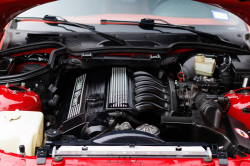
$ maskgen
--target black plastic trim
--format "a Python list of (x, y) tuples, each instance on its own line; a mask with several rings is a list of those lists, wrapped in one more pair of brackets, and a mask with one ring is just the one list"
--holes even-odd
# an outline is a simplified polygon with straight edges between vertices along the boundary
[(91, 52), (92, 54), (103, 53), (114, 53), (121, 52), (125, 53), (125, 52), (129, 53), (133, 52), (134, 53), (139, 53), (166, 54), (176, 49), (201, 49), (206, 50), (221, 51), (229, 53), (234, 53), (239, 55), (242, 54), (250, 54), (250, 51), (224, 46), (212, 44), (200, 43), (192, 43), (182, 42), (174, 43), (166, 47), (149, 48), (147, 47), (128, 47), (124, 46), (120, 47), (119, 46), (113, 47), (108, 47), (94, 48), (78, 50), (70, 50), (64, 45), (60, 43), (56, 42), (42, 42), (38, 43), (30, 44), (15, 47), (0, 51), (0, 57), (2, 57), (21, 52), (44, 48), (51, 48), (53, 47), (58, 48), (63, 47), (63, 48), (52, 51), (48, 64), (41, 68), (30, 73), (26, 73), (22, 74), (0, 77), (0, 84), (20, 81), (34, 77), (47, 72), (54, 66), (53, 62), (58, 51), (60, 51), (59, 54), (63, 52), (71, 55), (79, 57), (84, 52)]
[[(0, 84), (10, 83), (13, 82), (17, 82), (32, 78), (40, 75), (50, 71), (53, 68), (54, 64), (55, 58), (59, 55), (67, 53), (67, 51), (66, 47), (64, 47), (62, 48), (56, 49), (51, 52), (50, 58), (47, 64), (48, 65), (43, 66), (43, 67), (36, 70), (25, 73), (15, 75), (5, 76), (0, 77)], [(0, 56), (2, 55), (0, 51)], [(43, 44), (42, 47), (44, 46)], [(34, 45), (33, 43), (32, 45)], [(39, 48), (41, 48), (40, 46)], [(7, 56), (6, 54), (5, 56)]]
[(118, 53), (116, 52), (123, 53), (131, 53), (131, 52), (135, 53), (139, 53), (158, 54), (167, 54), (176, 49), (199, 49), (213, 51), (220, 51), (229, 53), (233, 53), (238, 55), (242, 54), (243, 55), (250, 54), (250, 51), (241, 49), (224, 46), (214, 44), (200, 43), (192, 42), (194, 43), (188, 42), (177, 42), (179, 43), (174, 43), (170, 45), (167, 47), (159, 47), (155, 48), (145, 47), (125, 47), (127, 46), (119, 47), (120, 46), (112, 47), (101, 47), (91, 48), (79, 50), (67, 50), (69, 51), (68, 53), (74, 56), (80, 56), (84, 52), (91, 52), (92, 54), (109, 53)]

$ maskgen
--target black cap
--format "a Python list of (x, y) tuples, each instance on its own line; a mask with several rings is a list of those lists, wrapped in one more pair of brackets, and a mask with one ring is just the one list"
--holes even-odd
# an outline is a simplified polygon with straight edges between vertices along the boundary
[(25, 146), (24, 145), (20, 145), (19, 148), (20, 153), (25, 153)]
[(60, 139), (62, 135), (62, 131), (61, 131), (57, 129), (50, 129), (45, 131), (45, 136), (46, 140), (50, 141), (59, 140)]

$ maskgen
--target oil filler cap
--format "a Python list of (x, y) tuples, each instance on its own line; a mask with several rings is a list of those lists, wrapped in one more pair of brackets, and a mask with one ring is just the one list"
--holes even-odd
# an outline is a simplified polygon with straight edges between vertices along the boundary
[(60, 139), (62, 135), (62, 131), (61, 131), (57, 129), (50, 129), (45, 131), (45, 136), (46, 140), (51, 141), (59, 140)]

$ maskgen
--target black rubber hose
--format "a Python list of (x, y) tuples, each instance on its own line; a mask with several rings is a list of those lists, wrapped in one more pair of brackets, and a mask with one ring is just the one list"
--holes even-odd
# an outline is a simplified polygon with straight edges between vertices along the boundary
[(208, 94), (209, 93), (205, 93), (201, 92), (199, 93), (193, 98), (196, 104), (197, 108), (200, 108), (201, 104), (205, 101), (206, 97)]
[(227, 106), (225, 112), (226, 115), (229, 110), (231, 106), (231, 103), (229, 99), (228, 98)]
[(117, 118), (123, 118), (127, 120), (129, 122), (130, 122), (135, 125), (139, 126), (144, 124), (144, 122), (138, 120), (133, 117), (122, 111), (115, 111), (117, 112), (113, 112), (109, 113), (109, 115)]
[(58, 106), (59, 102), (59, 95), (55, 94), (52, 99), (48, 100), (48, 105), (49, 107), (53, 107)]
[(54, 86), (57, 87), (60, 79), (61, 79), (63, 70), (64, 70), (64, 67), (60, 68), (60, 69), (56, 78), (55, 83), (54, 81)]
[(223, 110), (219, 104), (213, 101), (209, 100), (205, 100), (201, 105), (199, 109), (205, 116), (208, 121), (216, 127), (218, 128), (220, 126), (222, 115), (222, 110)]
[(53, 68), (53, 71), (56, 71), (61, 68), (65, 65), (66, 65), (65, 60), (63, 60)]
[[(50, 107), (54, 107), (58, 106), (59, 102), (59, 95), (55, 94), (52, 99), (48, 100), (47, 105)], [(63, 70), (64, 72), (64, 67), (61, 67), (56, 78), (55, 83), (54, 81), (54, 86), (57, 90), (58, 84), (62, 76)]]
[(166, 67), (175, 63), (176, 59), (176, 57), (167, 57), (166, 59), (162, 60), (161, 59), (160, 66), (165, 67)]
[(223, 110), (220, 105), (216, 102), (211, 100), (206, 100), (207, 93), (202, 93), (202, 92), (195, 96), (194, 101), (196, 102), (197, 108), (200, 112), (201, 111), (209, 122), (216, 127), (219, 127), (220, 123), (221, 123), (222, 111)]

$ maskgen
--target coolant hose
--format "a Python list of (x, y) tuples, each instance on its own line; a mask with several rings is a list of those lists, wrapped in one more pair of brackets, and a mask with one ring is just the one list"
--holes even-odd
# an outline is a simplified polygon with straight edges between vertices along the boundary
[(165, 67), (166, 67), (175, 63), (176, 59), (176, 57), (168, 57), (165, 59), (161, 60), (160, 65), (160, 66)]
[(64, 67), (60, 68), (60, 69), (56, 78), (55, 83), (54, 81), (54, 86), (57, 87), (60, 79), (61, 79), (63, 70), (64, 70)]
[(48, 104), (49, 107), (54, 107), (58, 106), (59, 102), (59, 95), (55, 94), (52, 99), (48, 100), (47, 104)]
[[(58, 106), (59, 102), (59, 95), (57, 94), (55, 94), (52, 99), (51, 99), (47, 101), (47, 105), (50, 107), (54, 107)], [(60, 79), (61, 79), (64, 68), (65, 67), (61, 67), (59, 71), (55, 81), (54, 83), (54, 87), (55, 91), (54, 92), (57, 90), (58, 84)]]

